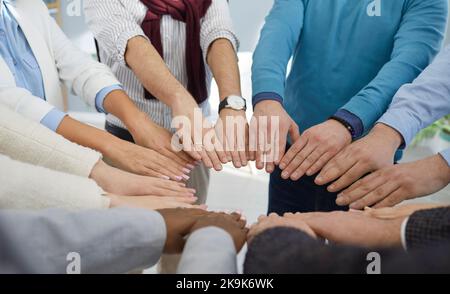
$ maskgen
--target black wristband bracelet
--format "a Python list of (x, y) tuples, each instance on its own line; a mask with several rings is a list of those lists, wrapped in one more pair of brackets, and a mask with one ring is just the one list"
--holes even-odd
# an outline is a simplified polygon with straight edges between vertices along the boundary
[(343, 125), (350, 133), (353, 141), (354, 139), (355, 141), (356, 137), (355, 130), (353, 128), (348, 122), (341, 118), (339, 117), (333, 116), (329, 118), (336, 121), (337, 121)]

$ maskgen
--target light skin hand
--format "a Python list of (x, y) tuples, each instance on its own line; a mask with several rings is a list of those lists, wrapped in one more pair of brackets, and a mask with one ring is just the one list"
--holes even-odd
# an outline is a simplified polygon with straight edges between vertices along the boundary
[(220, 113), (220, 123), (215, 126), (220, 129), (216, 132), (224, 136), (222, 140), (225, 140), (227, 158), (233, 162), (234, 167), (239, 168), (247, 166), (249, 158), (247, 154), (248, 152), (248, 144), (249, 128), (246, 116), (245, 111), (238, 111), (230, 109), (223, 109)]
[(344, 191), (339, 195), (337, 201), (338, 205), (349, 205), (353, 209), (362, 209), (368, 206), (373, 206), (373, 208), (391, 207), (405, 200), (412, 199), (429, 195), (439, 191), (447, 186), (450, 181), (450, 168), (445, 160), (440, 155), (436, 155), (419, 161), (392, 166), (375, 172), (360, 180)]
[(310, 176), (315, 174), (322, 169), (324, 165), (346, 146), (350, 144), (352, 140), (350, 132), (339, 122), (334, 120), (330, 120), (306, 130), (301, 136), (290, 148), (281, 161), (279, 168), (283, 170), (282, 175), (283, 179), (289, 179), (296, 181), (306, 174)]
[[(191, 128), (192, 134), (189, 142), (184, 141), (183, 145), (189, 147), (183, 150), (195, 160), (202, 160), (207, 167), (222, 170), (222, 163), (227, 163), (227, 158), (219, 141), (213, 133), (211, 140), (213, 148), (207, 150), (203, 146), (207, 142), (196, 142), (195, 135), (196, 131), (202, 135), (202, 140), (205, 140), (205, 135), (215, 131), (211, 128), (203, 128), (197, 131), (194, 121), (194, 110), (199, 107), (195, 100), (190, 94), (171, 73), (164, 61), (150, 42), (144, 38), (139, 36), (129, 40), (125, 57), (127, 63), (147, 90), (159, 100), (171, 108), (173, 117), (181, 116), (188, 118), (193, 127)], [(201, 123), (206, 120), (202, 116)]]
[(264, 215), (259, 216), (257, 223), (252, 225), (249, 232), (248, 237), (248, 242), (251, 243), (254, 238), (265, 231), (274, 228), (280, 227), (284, 227), (293, 228), (301, 231), (307, 234), (313, 238), (317, 237), (313, 230), (304, 222), (295, 219), (282, 217), (274, 213), (273, 213), (268, 216)]
[[(287, 138), (288, 134), (294, 142), (300, 137), (299, 129), (297, 125), (284, 109), (280, 102), (271, 100), (265, 100), (256, 104), (253, 117), (251, 122), (250, 135), (250, 149), (256, 149), (256, 167), (263, 170), (265, 166), (267, 173), (273, 173), (275, 166), (279, 164), (285, 153)], [(279, 126), (272, 125), (272, 117), (279, 119)], [(271, 138), (272, 130), (275, 135), (275, 138)]]
[(97, 183), (104, 191), (119, 195), (138, 196), (151, 195), (163, 197), (184, 197), (191, 198), (195, 197), (195, 190), (187, 188), (185, 184), (183, 183), (162, 179), (138, 175), (126, 172), (110, 166), (100, 160), (94, 167), (91, 173), (90, 178), (97, 182)]
[(112, 114), (119, 118), (125, 125), (132, 135), (136, 143), (141, 146), (155, 150), (166, 157), (171, 159), (178, 167), (180, 175), (189, 174), (189, 170), (193, 168), (194, 160), (186, 153), (182, 151), (178, 152), (174, 151), (171, 144), (172, 134), (167, 130), (157, 125), (144, 113), (138, 109), (124, 91), (117, 90), (108, 94), (105, 98), (103, 106), (107, 112)]
[(91, 148), (98, 151), (108, 158), (113, 165), (123, 170), (136, 174), (174, 180), (179, 181), (183, 180), (183, 175), (180, 175), (178, 167), (175, 162), (153, 150), (136, 145), (120, 139), (104, 131), (82, 123), (73, 119), (67, 115), (60, 124), (56, 132), (71, 141), (83, 146)]
[(322, 185), (335, 182), (328, 186), (328, 191), (333, 192), (339, 192), (346, 188), (367, 174), (376, 170), (393, 165), (395, 153), (402, 143), (402, 137), (397, 131), (383, 124), (377, 124), (369, 135), (349, 145), (327, 163), (315, 180), (315, 184)]
[(206, 209), (206, 206), (202, 205), (194, 205), (196, 198), (178, 197), (169, 197), (147, 196), (123, 196), (110, 194), (106, 196), (111, 199), (110, 208), (125, 207), (135, 208), (139, 208), (151, 210), (165, 209), (182, 208), (187, 208)]
[[(230, 41), (226, 39), (217, 39), (211, 45), (208, 51), (207, 57), (207, 61), (218, 86), (219, 94), (221, 101), (232, 95), (242, 96), (241, 90), (240, 77), (237, 55)], [(221, 139), (222, 144), (225, 148), (225, 152), (227, 157), (227, 162), (232, 161), (235, 167), (239, 168), (247, 165), (247, 158), (246, 149), (248, 141), (248, 125), (245, 111), (239, 111), (228, 109), (223, 109), (220, 113), (221, 125), (216, 125), (216, 133), (220, 134), (219, 138)], [(227, 118), (236, 120), (236, 126), (232, 132), (233, 127), (228, 127)], [(238, 134), (237, 129), (240, 128), (244, 134)]]
[(447, 205), (428, 203), (423, 203), (421, 204), (412, 204), (400, 205), (393, 207), (380, 208), (376, 209), (371, 208), (367, 207), (364, 209), (364, 213), (369, 216), (375, 218), (388, 220), (392, 219), (409, 217), (417, 211), (434, 209), (437, 208), (444, 207)]
[(405, 218), (398, 218), (390, 220), (382, 220), (365, 215), (363, 212), (342, 212), (339, 211), (327, 213), (285, 214), (285, 217), (304, 222), (320, 237), (339, 244), (350, 245), (368, 248), (378, 248), (401, 247), (401, 226)]

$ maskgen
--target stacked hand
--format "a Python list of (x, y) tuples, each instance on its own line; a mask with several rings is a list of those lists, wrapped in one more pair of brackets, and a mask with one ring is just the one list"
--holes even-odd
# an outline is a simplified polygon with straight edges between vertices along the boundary
[(184, 247), (186, 241), (186, 237), (198, 230), (208, 227), (218, 227), (226, 231), (233, 238), (237, 251), (241, 249), (245, 243), (247, 232), (245, 226), (246, 222), (242, 220), (240, 215), (235, 213), (230, 215), (221, 213), (216, 213), (195, 209), (164, 209), (158, 211), (164, 219), (166, 224), (167, 237), (164, 252), (170, 254), (181, 253)]

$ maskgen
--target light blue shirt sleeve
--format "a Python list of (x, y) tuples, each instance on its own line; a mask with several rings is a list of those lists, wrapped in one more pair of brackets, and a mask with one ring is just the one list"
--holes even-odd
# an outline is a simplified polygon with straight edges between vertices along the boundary
[(123, 90), (122, 86), (120, 85), (114, 85), (112, 86), (106, 87), (102, 89), (99, 93), (97, 93), (95, 100), (95, 104), (97, 111), (102, 113), (106, 113), (106, 112), (103, 105), (104, 103), (105, 97), (113, 91), (118, 90)]
[[(262, 98), (280, 101), (284, 98), (285, 90), (285, 83), (287, 72), (287, 67), (299, 40), (303, 25), (304, 6), (302, 1), (294, 0), (279, 0), (274, 3), (273, 8), (267, 17), (258, 45), (254, 53), (252, 69), (252, 80), (254, 97), (253, 104), (254, 105), (263, 100)], [(271, 93), (270, 98), (266, 98), (270, 95), (259, 95), (262, 93)]]
[(450, 148), (445, 150), (441, 152), (440, 153), (440, 154), (448, 164), (450, 167)]
[(41, 121), (40, 123), (48, 128), (53, 131), (56, 132), (56, 131), (64, 118), (67, 114), (61, 111), (56, 108), (53, 108)]
[(403, 137), (405, 146), (409, 145), (419, 131), (425, 128), (444, 116), (450, 113), (450, 46), (448, 46), (437, 56), (435, 60), (413, 83), (405, 85), (397, 92), (389, 109), (381, 118), (378, 122), (385, 124), (397, 130)]

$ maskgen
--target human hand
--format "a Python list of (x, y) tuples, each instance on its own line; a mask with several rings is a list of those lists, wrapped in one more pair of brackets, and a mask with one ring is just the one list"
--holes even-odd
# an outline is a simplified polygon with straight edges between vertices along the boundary
[(110, 208), (123, 207), (130, 207), (146, 209), (151, 210), (166, 209), (179, 208), (187, 208), (206, 209), (206, 205), (193, 205), (197, 201), (197, 197), (169, 197), (147, 196), (125, 196), (110, 194), (105, 196), (111, 199)]
[(236, 213), (229, 214), (221, 213), (211, 213), (200, 218), (194, 225), (191, 230), (191, 234), (196, 231), (203, 228), (210, 227), (217, 227), (222, 229), (228, 233), (232, 238), (234, 242), (237, 252), (239, 252), (246, 243), (248, 230), (246, 227), (246, 221), (242, 218), (240, 214)]
[(360, 180), (337, 196), (337, 205), (349, 205), (353, 209), (362, 209), (367, 206), (372, 206), (376, 208), (388, 207), (393, 206), (405, 200), (416, 198), (429, 195), (439, 191), (448, 185), (450, 181), (450, 168), (445, 160), (439, 154), (419, 161), (391, 166), (377, 171)]
[(148, 176), (142, 176), (123, 171), (108, 165), (101, 160), (95, 166), (91, 172), (90, 178), (94, 180), (104, 191), (119, 195), (137, 196), (146, 195), (150, 195), (166, 197), (195, 197), (195, 190), (187, 188), (185, 183), (156, 178)]
[(316, 238), (316, 234), (314, 232), (304, 221), (291, 218), (287, 218), (281, 217), (274, 213), (273, 213), (268, 216), (263, 215), (258, 218), (258, 222), (251, 226), (248, 236), (248, 241), (251, 242), (256, 236), (269, 229), (279, 227), (285, 227), (294, 228), (304, 232), (313, 238)]
[(434, 209), (437, 208), (444, 207), (444, 205), (440, 204), (426, 203), (421, 204), (412, 204), (400, 205), (393, 207), (388, 207), (375, 209), (367, 207), (365, 208), (364, 213), (369, 216), (374, 218), (390, 220), (390, 219), (403, 218), (409, 217), (417, 211)]
[(154, 150), (147, 148), (115, 138), (114, 143), (109, 145), (104, 152), (105, 157), (116, 167), (135, 174), (160, 178), (169, 180), (180, 181), (188, 180), (189, 176), (187, 175), (190, 171), (184, 169), (177, 163)]
[(402, 141), (401, 135), (393, 129), (383, 124), (377, 124), (369, 135), (349, 145), (327, 163), (315, 180), (315, 184), (323, 185), (336, 181), (328, 187), (328, 191), (333, 192), (339, 192), (346, 188), (365, 175), (376, 170), (393, 165), (395, 153), (400, 146)]
[(175, 151), (172, 145), (173, 134), (169, 131), (151, 121), (149, 117), (146, 114), (142, 113), (133, 122), (134, 127), (130, 127), (130, 131), (136, 144), (156, 151), (160, 154), (170, 159), (178, 165), (180, 173), (186, 174), (194, 168), (195, 160), (184, 151)]
[(204, 210), (196, 209), (182, 209), (164, 209), (158, 210), (165, 222), (166, 226), (166, 232), (167, 236), (164, 248), (164, 253), (169, 254), (178, 254), (182, 252), (185, 244), (185, 237), (190, 233), (192, 228), (197, 221), (201, 218), (211, 213)]
[(345, 212), (337, 211), (326, 213), (307, 213), (303, 214), (299, 213), (295, 214), (287, 213), (284, 217), (304, 222), (320, 237), (335, 243), (358, 246), (368, 248), (401, 247), (401, 226), (405, 218), (398, 218), (390, 220), (383, 220), (371, 217), (361, 212)]
[(297, 141), (293, 141), (294, 143), (280, 162), (280, 169), (283, 170), (281, 175), (283, 179), (289, 179), (296, 181), (306, 174), (310, 176), (315, 174), (323, 168), (327, 162), (337, 154), (341, 150), (352, 142), (352, 138), (350, 132), (340, 122), (333, 120), (328, 120), (325, 122), (315, 126), (305, 131)]
[[(275, 169), (275, 165), (278, 165), (285, 153), (288, 133), (292, 140), (296, 141), (300, 135), (298, 126), (288, 114), (283, 107), (281, 103), (271, 100), (260, 101), (255, 107), (250, 130), (250, 149), (256, 150), (256, 166), (258, 169), (262, 169), (266, 168), (267, 173), (272, 173)], [(272, 125), (272, 118), (278, 119), (278, 125)]]
[(247, 165), (248, 161), (250, 159), (248, 152), (249, 148), (248, 147), (249, 128), (245, 111), (238, 111), (224, 108), (220, 113), (220, 119), (218, 124), (216, 124), (217, 133), (220, 134), (224, 145), (228, 161), (232, 161), (235, 168), (239, 168)]
[[(211, 124), (207, 119), (203, 117), (201, 110), (193, 98), (189, 98), (179, 99), (173, 104), (172, 109), (175, 125), (174, 127), (178, 129), (176, 135), (182, 139), (183, 150), (196, 160), (201, 160), (207, 168), (213, 168), (217, 171), (222, 171), (222, 164), (226, 164), (228, 160), (224, 147), (221, 142), (219, 137)], [(186, 134), (186, 130), (190, 132)]]

